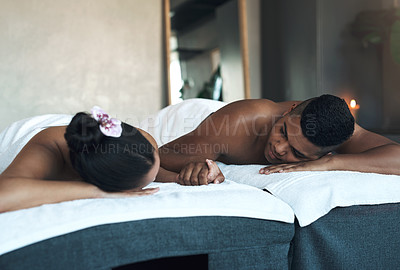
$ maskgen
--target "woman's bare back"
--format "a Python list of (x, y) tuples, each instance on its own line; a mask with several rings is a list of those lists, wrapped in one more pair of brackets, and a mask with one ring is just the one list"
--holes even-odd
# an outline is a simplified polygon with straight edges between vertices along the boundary
[(48, 180), (79, 180), (81, 179), (74, 169), (72, 167), (69, 157), (69, 150), (64, 135), (67, 126), (60, 126), (58, 127), (51, 127), (44, 130), (35, 135), (25, 146), (6, 170), (0, 175), (3, 177), (20, 177)]

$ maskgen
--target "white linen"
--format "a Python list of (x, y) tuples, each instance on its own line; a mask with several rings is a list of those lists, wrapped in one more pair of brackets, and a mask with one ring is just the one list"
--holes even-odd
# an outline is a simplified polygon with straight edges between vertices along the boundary
[(4, 171), (9, 165), (29, 140), (42, 130), (48, 127), (53, 126), (59, 126), (68, 125), (72, 119), (72, 115), (51, 114), (49, 115), (45, 115), (32, 117), (18, 121), (12, 124), (0, 133), (0, 173)]
[(228, 216), (253, 218), (293, 223), (294, 219), (293, 211), (288, 205), (268, 193), (253, 187), (228, 181), (221, 184), (211, 184), (207, 186), (183, 186), (173, 183), (152, 183), (150, 187), (160, 186), (160, 191), (154, 195), (130, 198), (112, 199), (87, 199), (44, 205), (37, 207), (0, 214), (0, 255), (36, 242), (86, 228), (98, 225), (155, 218), (205, 216)]
[(240, 183), (250, 185), (259, 188), (266, 189), (283, 201), (290, 205), (299, 221), (300, 226), (307, 226), (326, 214), (332, 209), (336, 207), (343, 207), (355, 205), (369, 205), (400, 202), (400, 176), (369, 173), (364, 173), (348, 171), (331, 171), (276, 173), (268, 175), (262, 175), (258, 173), (259, 169), (265, 167), (261, 165), (228, 165), (218, 162), (218, 165), (227, 179)]
[(156, 114), (150, 116), (140, 123), (139, 127), (150, 133), (156, 141), (159, 147), (195, 129), (207, 116), (226, 105), (227, 103), (212, 100), (202, 99), (189, 99), (177, 104), (169, 106), (163, 109)]

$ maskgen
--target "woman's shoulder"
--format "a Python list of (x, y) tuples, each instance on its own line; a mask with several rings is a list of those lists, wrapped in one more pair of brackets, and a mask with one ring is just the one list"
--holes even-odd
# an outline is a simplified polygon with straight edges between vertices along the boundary
[(69, 163), (69, 149), (64, 135), (66, 131), (67, 126), (57, 126), (55, 127), (50, 127), (43, 130), (36, 135), (31, 141), (35, 144), (39, 144), (43, 146), (52, 152), (56, 155), (62, 157), (63, 161)]
[(34, 136), (30, 141), (31, 143), (35, 143), (42, 144), (48, 146), (63, 144), (67, 144), (66, 143), (64, 136), (66, 130), (66, 126), (57, 126), (55, 127), (49, 127), (41, 131)]
[(16, 177), (16, 176), (37, 179), (49, 179), (55, 175), (64, 167), (65, 161), (68, 156), (68, 149), (64, 137), (66, 126), (60, 126), (58, 127), (50, 127), (43, 130), (36, 134), (23, 148), (18, 154), (14, 160), (10, 165), (2, 174), (5, 175)]

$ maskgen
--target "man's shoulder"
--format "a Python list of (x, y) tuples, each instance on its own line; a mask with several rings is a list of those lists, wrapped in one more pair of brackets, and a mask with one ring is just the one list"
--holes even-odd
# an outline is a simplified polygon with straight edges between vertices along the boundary
[(244, 99), (246, 100), (241, 100), (232, 102), (222, 108), (229, 112), (230, 113), (237, 112), (235, 113), (252, 112), (264, 112), (275, 111), (279, 104), (271, 100), (265, 99)]
[(242, 99), (244, 100), (240, 100), (229, 103), (228, 105), (246, 106), (250, 105), (261, 106), (275, 106), (279, 104), (269, 99)]
[(290, 108), (296, 101), (277, 102), (267, 99), (248, 99), (244, 100), (241, 100), (230, 103), (223, 108), (224, 112), (230, 114), (237, 114), (239, 115), (250, 114), (254, 116), (259, 115), (281, 115), (285, 112), (290, 109)]

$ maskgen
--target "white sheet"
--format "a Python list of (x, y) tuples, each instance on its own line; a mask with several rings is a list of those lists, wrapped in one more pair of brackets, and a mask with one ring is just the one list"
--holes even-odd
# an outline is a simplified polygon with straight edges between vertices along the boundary
[(171, 217), (214, 216), (228, 216), (253, 218), (293, 223), (294, 219), (293, 211), (288, 205), (268, 193), (250, 186), (238, 184), (227, 180), (225, 183), (217, 185), (199, 186), (182, 186), (172, 183), (152, 183), (150, 187), (159, 186), (161, 191), (153, 195), (140, 197), (117, 199), (94, 199), (78, 200), (54, 204), (50, 204), (32, 208), (0, 214), (0, 255), (33, 243), (50, 238), (97, 225), (145, 219)]
[(307, 172), (278, 173), (267, 175), (262, 175), (258, 173), (259, 169), (266, 166), (256, 165), (226, 165), (218, 162), (219, 167), (227, 179), (240, 183), (254, 186), (261, 189), (265, 188), (280, 199), (290, 205), (299, 221), (300, 226), (307, 226), (326, 214), (332, 209), (336, 207), (342, 207), (356, 205), (370, 205), (388, 203), (396, 203), (400, 202), (400, 176), (346, 171), (329, 171)]

